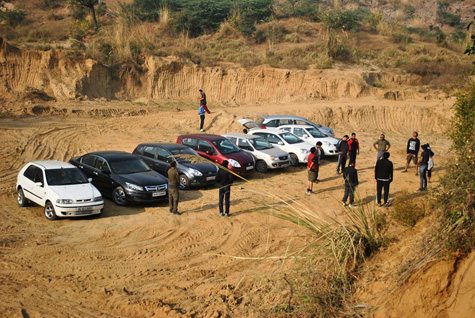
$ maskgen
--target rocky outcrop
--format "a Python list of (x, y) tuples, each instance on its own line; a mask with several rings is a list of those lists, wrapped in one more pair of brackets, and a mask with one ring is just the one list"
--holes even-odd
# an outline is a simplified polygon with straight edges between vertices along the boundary
[(166, 58), (148, 56), (142, 65), (131, 63), (109, 67), (90, 59), (69, 56), (67, 52), (51, 50), (50, 51), (22, 50), (13, 47), (2, 41), (0, 45), (0, 93), (24, 96), (27, 91), (37, 91), (57, 100), (81, 98), (95, 99), (96, 98), (134, 100), (139, 98), (159, 101), (169, 99), (196, 99), (198, 89), (203, 88), (207, 93), (210, 101), (225, 104), (238, 104), (296, 102), (327, 99), (356, 98), (371, 96), (388, 99), (402, 99), (423, 97), (410, 86), (419, 84), (419, 79), (413, 76), (393, 75), (380, 72), (366, 72), (358, 70), (296, 70), (276, 69), (261, 65), (249, 71), (240, 67), (203, 67), (171, 57)]

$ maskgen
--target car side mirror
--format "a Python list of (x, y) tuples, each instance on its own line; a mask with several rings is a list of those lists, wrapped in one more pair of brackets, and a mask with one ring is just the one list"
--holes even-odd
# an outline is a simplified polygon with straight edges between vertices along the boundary
[(212, 155), (212, 152), (210, 150), (206, 150), (205, 153), (208, 155)]
[(93, 179), (91, 178), (89, 178), (87, 179), (89, 183), (92, 183)]
[(310, 136), (306, 135), (301, 136), (305, 139), (310, 138), (308, 137)]
[(43, 182), (35, 182), (35, 185), (39, 187), (43, 187)]
[(285, 144), (281, 141), (280, 142), (279, 140), (278, 145), (282, 145), (281, 146)]
[(110, 175), (111, 174), (110, 171), (106, 170), (101, 170), (101, 173), (105, 175)]

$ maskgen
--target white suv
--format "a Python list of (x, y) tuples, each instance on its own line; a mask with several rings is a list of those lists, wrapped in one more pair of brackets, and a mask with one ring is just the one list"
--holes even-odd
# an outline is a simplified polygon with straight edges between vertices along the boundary
[(313, 126), (307, 125), (285, 125), (278, 128), (282, 130), (290, 132), (308, 142), (315, 144), (319, 141), (322, 143), (322, 147), (325, 156), (331, 156), (338, 155), (337, 147), (339, 140), (335, 138), (327, 136)]
[(32, 202), (44, 207), (44, 211), (45, 217), (49, 220), (54, 220), (60, 217), (67, 217), (91, 215), (99, 215), (103, 213), (104, 202), (100, 192), (96, 189), (79, 169), (71, 164), (59, 161), (50, 160), (46, 161), (34, 161), (27, 164), (21, 169), (18, 175), (16, 188), (18, 193), (17, 198), (18, 203), (22, 208)]
[(237, 146), (247, 152), (253, 155), (256, 159), (256, 170), (259, 172), (265, 172), (269, 169), (284, 168), (289, 166), (289, 154), (281, 149), (274, 147), (267, 141), (261, 137), (247, 134), (237, 133), (227, 133), (223, 135), (225, 137)]
[(307, 163), (310, 150), (314, 145), (303, 140), (291, 133), (283, 131), (279, 129), (271, 128), (265, 129), (252, 129), (249, 134), (263, 137), (265, 139), (274, 146), (288, 153), (290, 157), (290, 165), (295, 166), (299, 163)]

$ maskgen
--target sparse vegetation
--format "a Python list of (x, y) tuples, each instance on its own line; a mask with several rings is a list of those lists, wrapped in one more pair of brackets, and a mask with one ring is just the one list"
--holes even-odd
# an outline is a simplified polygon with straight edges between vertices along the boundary
[(410, 194), (406, 191), (398, 195), (397, 200), (394, 202), (393, 207), (392, 217), (400, 223), (407, 226), (412, 227), (416, 225), (416, 223), (424, 217), (426, 213), (424, 203), (420, 202), (420, 199), (418, 203), (415, 198), (411, 198)]
[(14, 27), (17, 26), (23, 22), (24, 22), (27, 15), (25, 11), (19, 10), (8, 10), (4, 11), (0, 11), (0, 22), (5, 20), (7, 24)]

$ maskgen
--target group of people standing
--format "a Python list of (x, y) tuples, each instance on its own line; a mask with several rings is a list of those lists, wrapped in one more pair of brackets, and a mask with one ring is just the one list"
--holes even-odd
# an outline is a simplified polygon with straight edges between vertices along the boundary
[[(337, 174), (342, 173), (345, 181), (345, 189), (342, 201), (343, 206), (346, 206), (349, 197), (349, 207), (354, 207), (354, 192), (359, 183), (358, 178), (358, 173), (356, 167), (356, 158), (359, 153), (360, 145), (355, 133), (352, 133), (350, 139), (348, 135), (344, 135), (337, 145), (338, 157), (338, 161), (336, 169)], [(373, 143), (373, 148), (377, 151), (374, 173), (376, 184), (376, 204), (379, 206), (390, 206), (389, 195), (390, 185), (393, 180), (394, 172), (393, 163), (389, 160), (390, 156), (389, 150), (391, 146), (390, 142), (386, 139), (384, 134), (381, 134), (378, 140)], [(420, 140), (418, 138), (418, 134), (415, 130), (412, 137), (408, 140), (406, 152), (406, 163), (404, 172), (407, 172), (410, 162), (414, 162), (416, 169), (416, 175), (420, 175), (420, 186), (418, 191), (427, 191), (427, 182), (430, 182), (431, 174), (434, 163), (433, 158), (434, 154), (428, 143), (421, 146)], [(310, 183), (307, 188), (307, 193), (313, 193), (308, 189), (312, 189)], [(345, 165), (349, 156), (349, 162), (347, 168)], [(419, 158), (420, 147), (423, 150)], [(309, 167), (312, 166), (309, 159)], [(311, 180), (309, 171), (309, 181)]]

